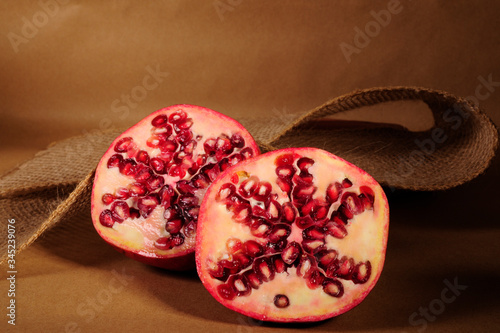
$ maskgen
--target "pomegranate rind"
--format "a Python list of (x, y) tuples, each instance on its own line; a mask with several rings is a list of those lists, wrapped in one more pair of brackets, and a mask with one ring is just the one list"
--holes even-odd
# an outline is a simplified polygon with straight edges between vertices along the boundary
[[(237, 121), (225, 115), (213, 110), (195, 105), (179, 104), (160, 109), (152, 113), (124, 132), (114, 140), (97, 165), (91, 196), (91, 214), (94, 226), (98, 234), (115, 249), (133, 259), (149, 265), (172, 270), (187, 270), (195, 268), (194, 252), (195, 242), (195, 230), (191, 237), (186, 237), (182, 245), (169, 250), (161, 250), (154, 246), (155, 239), (165, 235), (164, 227), (166, 223), (162, 217), (163, 211), (159, 206), (153, 210), (149, 216), (138, 218), (134, 221), (126, 220), (121, 223), (116, 223), (111, 227), (103, 226), (99, 220), (100, 213), (107, 207), (102, 201), (102, 196), (107, 193), (112, 193), (123, 184), (130, 184), (134, 182), (133, 178), (128, 178), (119, 172), (118, 168), (109, 168), (107, 164), (110, 157), (117, 153), (114, 146), (124, 138), (132, 137), (136, 143), (141, 145), (138, 149), (147, 151), (152, 156), (154, 151), (158, 152), (159, 148), (148, 147), (146, 142), (151, 135), (151, 121), (160, 115), (169, 115), (183, 109), (193, 121), (192, 130), (193, 136), (202, 135), (204, 139), (198, 142), (198, 149), (202, 152), (204, 140), (212, 136), (216, 137), (222, 133), (229, 135), (237, 133), (245, 140), (245, 147), (251, 148), (255, 156), (260, 154), (259, 147), (249, 132)], [(165, 180), (165, 184), (170, 184), (181, 178), (168, 175), (162, 175)], [(187, 174), (183, 179), (189, 179), (191, 175)]]
[[(206, 193), (200, 209), (196, 243), (196, 262), (198, 274), (205, 287), (216, 300), (228, 308), (258, 320), (277, 322), (308, 322), (324, 320), (342, 314), (356, 306), (368, 295), (378, 281), (384, 265), (389, 225), (389, 207), (384, 191), (375, 179), (358, 167), (328, 152), (315, 148), (290, 148), (269, 152), (246, 161), (228, 169), (218, 177)], [(278, 201), (285, 202), (290, 199), (277, 187), (274, 160), (286, 154), (309, 157), (316, 161), (316, 166), (310, 169), (311, 173), (319, 177), (315, 181), (318, 187), (315, 197), (325, 194), (328, 184), (347, 178), (354, 183), (354, 187), (368, 186), (372, 189), (375, 199), (373, 207), (354, 218), (347, 226), (349, 233), (344, 239), (336, 239), (331, 236), (326, 236), (326, 243), (339, 252), (339, 258), (343, 255), (355, 258), (356, 264), (369, 259), (371, 266), (371, 275), (364, 284), (341, 280), (344, 286), (343, 296), (338, 298), (328, 295), (319, 288), (312, 289), (307, 286), (303, 277), (298, 277), (294, 266), (290, 267), (286, 273), (275, 273), (273, 281), (262, 283), (258, 289), (253, 289), (249, 296), (240, 296), (229, 300), (222, 297), (216, 288), (225, 283), (210, 276), (208, 261), (212, 263), (227, 255), (225, 244), (228, 237), (240, 238), (241, 242), (256, 238), (251, 235), (248, 226), (233, 221), (231, 215), (224, 206), (216, 203), (216, 197), (222, 185), (235, 180), (235, 175), (257, 176), (261, 181), (273, 182), (273, 192), (278, 194)], [(290, 299), (290, 305), (285, 308), (278, 308), (272, 304), (276, 294), (285, 295)], [(298, 234), (295, 228), (288, 240), (296, 240)]]

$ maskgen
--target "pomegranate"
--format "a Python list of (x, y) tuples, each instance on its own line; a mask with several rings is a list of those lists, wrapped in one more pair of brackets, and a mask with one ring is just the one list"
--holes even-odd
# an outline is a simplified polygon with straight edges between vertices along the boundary
[(191, 105), (175, 105), (154, 112), (116, 138), (97, 165), (91, 200), (91, 213), (95, 229), (104, 240), (128, 256), (151, 265), (176, 270), (194, 268), (194, 249), (199, 209), (203, 196), (214, 179), (225, 169), (260, 153), (257, 144), (245, 128), (233, 119), (210, 109)]
[(200, 208), (196, 244), (196, 265), (201, 281), (215, 299), (228, 308), (259, 320), (282, 322), (303, 322), (323, 320), (344, 313), (361, 302), (374, 287), (382, 271), (388, 234), (389, 214), (387, 199), (380, 185), (367, 173), (346, 161), (325, 151), (315, 148), (288, 148), (263, 154), (229, 168), (214, 181), (206, 193)]

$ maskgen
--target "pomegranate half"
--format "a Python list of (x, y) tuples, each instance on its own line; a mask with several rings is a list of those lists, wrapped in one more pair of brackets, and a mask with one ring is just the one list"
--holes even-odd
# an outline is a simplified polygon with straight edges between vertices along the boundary
[(199, 208), (203, 197), (212, 181), (225, 169), (260, 153), (257, 144), (245, 128), (235, 120), (210, 109), (191, 105), (175, 105), (154, 112), (116, 138), (98, 164), (95, 175), (91, 200), (91, 211), (94, 227), (102, 238), (121, 252), (132, 258), (148, 264), (168, 269), (179, 270), (194, 268), (194, 250)]
[(388, 234), (389, 214), (388, 202), (380, 185), (366, 172), (344, 160), (325, 151), (314, 148), (290, 148), (270, 152), (245, 161), (228, 169), (216, 179), (206, 193), (200, 209), (196, 245), (196, 261), (198, 274), (204, 285), (217, 301), (230, 309), (259, 320), (281, 322), (303, 322), (323, 320), (344, 313), (361, 302), (373, 288), (383, 269)]

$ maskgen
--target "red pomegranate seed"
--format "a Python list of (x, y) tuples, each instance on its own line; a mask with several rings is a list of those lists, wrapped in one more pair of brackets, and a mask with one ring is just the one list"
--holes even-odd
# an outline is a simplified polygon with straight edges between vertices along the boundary
[(238, 133), (234, 133), (231, 137), (231, 143), (233, 147), (238, 148), (243, 148), (245, 145), (245, 141), (243, 137)]
[(318, 265), (325, 270), (335, 259), (337, 259), (338, 254), (336, 250), (332, 249), (326, 249), (319, 252), (315, 255), (318, 260)]
[(314, 254), (318, 252), (323, 249), (324, 249), (325, 241), (324, 239), (306, 239), (302, 241), (302, 246), (305, 252), (309, 253), (310, 254)]
[(157, 146), (163, 153), (174, 152), (176, 151), (178, 147), (178, 143), (174, 141), (170, 140), (166, 140), (162, 142)]
[(168, 119), (170, 123), (175, 124), (179, 123), (186, 120), (187, 118), (187, 114), (186, 112), (182, 110), (177, 110), (179, 111), (176, 111), (171, 114), (170, 113), (169, 119)]
[(242, 251), (249, 256), (254, 258), (259, 256), (263, 254), (264, 252), (264, 248), (257, 242), (253, 240), (246, 240), (242, 245)]
[(194, 236), (196, 233), (196, 223), (197, 222), (193, 221), (188, 223), (184, 226), (184, 231), (183, 231), (185, 236), (189, 238), (190, 237)]
[(296, 168), (291, 165), (281, 165), (277, 167), (275, 171), (277, 176), (281, 178), (284, 178), (291, 179), (294, 175), (296, 171)]
[(250, 227), (251, 234), (257, 237), (266, 237), (269, 233), (271, 231), (272, 227), (270, 223), (263, 219), (255, 218)]
[(254, 199), (265, 202), (269, 196), (272, 190), (272, 186), (269, 182), (265, 181), (259, 181), (257, 185), (256, 189), (253, 195)]
[(352, 214), (356, 215), (362, 213), (364, 210), (364, 205), (356, 194), (352, 192), (347, 192), (342, 195), (342, 199), (341, 200), (342, 204), (344, 204), (348, 210), (352, 212)]
[(236, 191), (236, 187), (233, 184), (227, 183), (225, 184), (224, 184), (220, 187), (219, 191), (216, 196), (216, 201), (223, 201), (234, 195)]
[(325, 282), (325, 277), (318, 269), (314, 269), (310, 276), (309, 277), (306, 281), (307, 286), (311, 289), (315, 289), (323, 285), (324, 280)]
[(274, 297), (274, 305), (279, 308), (285, 308), (289, 306), (290, 304), (289, 300), (287, 296), (282, 294), (279, 294)]
[(366, 186), (361, 186), (360, 189), (361, 194), (358, 196), (360, 199), (365, 209), (370, 210), (368, 209), (373, 209), (374, 199), (374, 193), (372, 189)]
[(348, 219), (352, 219), (354, 216), (353, 212), (348, 208), (347, 208), (345, 204), (342, 204), (338, 207), (337, 212), (340, 214), (344, 216)]
[(257, 217), (266, 218), (267, 214), (265, 209), (262, 207), (258, 205), (254, 205), (253, 207), (252, 205), (252, 215)]
[(301, 247), (297, 242), (293, 241), (289, 243), (281, 253), (281, 257), (286, 264), (288, 265), (292, 265), (302, 253)]
[(246, 277), (249, 284), (253, 289), (258, 289), (259, 287), (263, 282), (259, 274), (252, 270), (248, 270), (243, 273), (243, 275)]
[(344, 188), (348, 188), (352, 186), (352, 182), (347, 178), (345, 178), (342, 182), (343, 189)]
[(118, 199), (125, 200), (129, 198), (130, 197), (130, 193), (128, 188), (121, 187), (116, 190), (115, 197)]
[(330, 296), (338, 298), (342, 296), (344, 292), (343, 286), (341, 282), (335, 279), (328, 279), (327, 277), (323, 283), (323, 291)]
[(314, 164), (314, 160), (311, 159), (306, 157), (302, 157), (297, 161), (297, 165), (301, 171), (306, 171)]
[(169, 250), (173, 248), (174, 247), (170, 237), (162, 237), (158, 239), (157, 239), (154, 245), (155, 245), (156, 248), (163, 250)]
[(329, 203), (333, 203), (337, 201), (339, 197), (343, 187), (342, 186), (340, 183), (336, 182), (329, 185), (326, 191), (326, 198)]
[(149, 195), (139, 199), (137, 203), (138, 208), (141, 214), (146, 219), (159, 203), (159, 200), (157, 196), (153, 195)]
[(262, 257), (255, 259), (253, 266), (253, 270), (258, 274), (263, 282), (268, 282), (274, 279), (275, 273), (275, 271), (271, 261), (268, 257)]
[(240, 250), (242, 247), (242, 241), (236, 238), (228, 238), (228, 239), (226, 242), (226, 249), (227, 249), (229, 253), (233, 254)]
[(324, 229), (325, 233), (337, 238), (341, 239), (345, 237), (348, 233), (346, 229), (343, 224), (332, 220), (327, 223)]
[(324, 239), (325, 237), (324, 231), (323, 229), (316, 226), (312, 226), (303, 230), (302, 235), (303, 235), (303, 239)]
[(134, 177), (134, 179), (139, 182), (144, 182), (150, 178), (153, 174), (153, 172), (150, 168), (143, 166), (140, 169), (138, 166), (138, 170), (135, 174)]
[(191, 209), (199, 204), (199, 200), (197, 197), (190, 195), (180, 195), (178, 201), (178, 205), (185, 210), (187, 210)]
[(193, 154), (195, 149), (196, 149), (197, 143), (195, 140), (192, 140), (188, 142), (183, 146), (181, 146), (181, 150), (187, 154)]
[(189, 129), (193, 124), (193, 120), (190, 118), (188, 118), (183, 121), (174, 124), (174, 129), (177, 133), (178, 132), (182, 130), (186, 130)]
[(204, 150), (206, 154), (210, 155), (214, 155), (216, 150), (216, 145), (217, 139), (213, 138), (208, 138), (204, 143)]
[(182, 194), (192, 194), (194, 195), (197, 189), (190, 181), (184, 180), (180, 180), (179, 182), (178, 180), (176, 187), (179, 193)]
[(130, 196), (135, 197), (142, 196), (148, 193), (145, 185), (142, 183), (134, 183), (129, 186), (129, 188)]
[(290, 193), (292, 189), (292, 184), (290, 180), (282, 178), (278, 178), (276, 181), (277, 184), (282, 191), (288, 194), (290, 194)]
[(312, 185), (307, 185), (309, 186), (296, 186), (293, 190), (292, 194), (294, 198), (295, 199), (296, 199), (300, 202), (307, 202), (309, 198), (313, 197), (312, 196), (315, 192), (317, 188), (316, 187)]
[(180, 165), (179, 165), (173, 164), (175, 165), (172, 165), (168, 172), (169, 176), (174, 177), (184, 178), (186, 174), (186, 170)]
[(152, 192), (162, 187), (163, 186), (165, 181), (163, 177), (161, 176), (153, 175), (153, 176), (148, 179), (147, 179), (145, 183), (148, 190), (148, 191)]
[(349, 279), (350, 278), (354, 268), (354, 261), (352, 258), (348, 258), (344, 255), (339, 261), (337, 271), (334, 273), (338, 276), (345, 279)]
[(279, 220), (281, 216), (282, 208), (280, 204), (275, 200), (270, 200), (268, 204), (266, 206), (266, 217), (272, 222), (278, 221)]
[(331, 220), (341, 225), (346, 225), (348, 220), (346, 216), (343, 214), (337, 211), (333, 211), (331, 216)]
[(160, 191), (158, 193), (160, 202), (163, 206), (168, 207), (174, 202), (176, 198), (176, 194), (173, 189), (170, 185), (164, 185)]
[(281, 221), (284, 222), (288, 223), (290, 224), (294, 222), (296, 217), (296, 210), (292, 203), (291, 202), (287, 202), (282, 205), (282, 217)]
[(207, 260), (207, 265), (209, 273), (212, 277), (220, 280), (225, 281), (227, 278), (227, 270), (218, 263), (211, 260)]
[(187, 143), (192, 140), (193, 136), (192, 132), (189, 130), (180, 130), (175, 138), (175, 139), (178, 143), (183, 145)]
[(112, 203), (115, 199), (115, 198), (112, 194), (108, 193), (105, 193), (102, 197), (102, 202), (106, 205), (108, 205)]
[(287, 266), (281, 257), (281, 255), (279, 254), (272, 256), (272, 262), (276, 273), (282, 273), (286, 271), (287, 270)]
[(236, 292), (236, 296), (245, 296), (250, 294), (252, 289), (247, 279), (244, 275), (231, 275), (228, 280), (227, 284), (232, 287), (232, 290)]
[(113, 218), (115, 222), (121, 223), (130, 216), (129, 211), (129, 207), (125, 201), (116, 201), (112, 204), (111, 209)]
[(114, 225), (115, 221), (113, 218), (113, 216), (112, 212), (108, 209), (102, 211), (99, 217), (99, 220), (102, 225), (106, 227), (110, 227), (110, 228)]
[(166, 137), (164, 135), (160, 134), (155, 134), (151, 136), (150, 136), (146, 142), (147, 146), (151, 147), (152, 148), (158, 148), (166, 141)]
[(240, 153), (244, 158), (245, 160), (250, 158), (253, 157), (254, 153), (252, 149), (253, 148), (248, 147), (241, 149)]
[(278, 166), (289, 165), (293, 164), (293, 163), (295, 159), (293, 154), (285, 154), (278, 156), (275, 160), (275, 165)]
[(152, 126), (160, 128), (166, 126), (168, 122), (168, 118), (166, 115), (162, 114), (163, 115), (159, 115), (154, 118), (151, 123), (152, 125)]
[(191, 180), (193, 184), (193, 186), (197, 188), (198, 189), (202, 189), (209, 188), (207, 187), (211, 184), (209, 180), (205, 175), (201, 174), (196, 174)]
[(275, 243), (276, 243), (282, 240), (286, 240), (290, 234), (291, 233), (291, 229), (289, 225), (287, 224), (277, 224), (272, 227), (272, 229), (267, 236), (270, 242)]
[(149, 163), (149, 165), (154, 171), (155, 172), (161, 175), (163, 175), (165, 172), (165, 167), (167, 163), (162, 159), (158, 157), (153, 157)]
[(119, 167), (121, 163), (123, 160), (123, 156), (119, 154), (113, 154), (109, 159), (107, 163), (107, 167), (110, 168), (115, 167)]
[(207, 164), (202, 168), (200, 172), (201, 172), (207, 176), (210, 180), (212, 182), (215, 180), (220, 173), (220, 170), (218, 165), (216, 164)]
[(176, 234), (180, 232), (183, 225), (183, 221), (181, 219), (177, 219), (175, 220), (170, 220), (166, 222), (165, 229), (168, 233), (172, 234)]
[(239, 205), (238, 205), (234, 208), (233, 212), (233, 216), (232, 216), (235, 221), (240, 223), (244, 223), (249, 220), (250, 217), (252, 213), (252, 209), (250, 205), (244, 203)]
[(179, 206), (175, 205), (174, 206), (166, 208), (164, 212), (163, 216), (165, 220), (170, 221), (179, 220), (180, 218)]
[(132, 159), (124, 159), (119, 165), (119, 170), (121, 174), (128, 176), (132, 176), (136, 173), (137, 169), (137, 163)]
[(115, 144), (114, 150), (117, 152), (126, 152), (129, 146), (133, 139), (130, 137), (125, 137), (121, 139)]
[(352, 281), (356, 284), (362, 284), (367, 282), (371, 275), (371, 265), (370, 261), (366, 261), (368, 262), (363, 262), (356, 265), (353, 272), (352, 277)]
[(309, 278), (312, 273), (316, 268), (316, 262), (314, 258), (309, 255), (305, 254), (304, 254), (299, 258), (299, 263), (297, 267), (297, 275), (305, 278)]
[(232, 287), (227, 284), (222, 284), (217, 287), (217, 291), (219, 295), (223, 298), (227, 300), (232, 300), (236, 297), (236, 293)]
[(301, 229), (305, 229), (311, 226), (314, 222), (310, 216), (305, 216), (303, 217), (297, 217), (295, 220), (295, 224)]
[(239, 187), (238, 192), (242, 197), (246, 198), (250, 198), (254, 194), (257, 189), (257, 188), (259, 181), (257, 177), (253, 176), (251, 176), (251, 177), (245, 180), (241, 183)]

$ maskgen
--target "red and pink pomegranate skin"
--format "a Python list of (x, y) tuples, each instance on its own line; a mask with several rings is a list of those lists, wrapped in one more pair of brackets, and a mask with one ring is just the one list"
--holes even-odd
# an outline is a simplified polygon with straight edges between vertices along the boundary
[(91, 213), (94, 226), (100, 236), (119, 251), (132, 258), (151, 265), (174, 270), (194, 269), (194, 250), (199, 209), (203, 197), (209, 186), (221, 172), (229, 167), (260, 154), (257, 144), (245, 128), (235, 120), (213, 110), (193, 105), (174, 105), (154, 112), (116, 138), (101, 159), (96, 169), (91, 199)]
[(242, 162), (224, 171), (212, 184), (206, 193), (200, 208), (196, 244), (196, 265), (201, 281), (215, 299), (228, 308), (258, 320), (278, 322), (307, 322), (324, 320), (346, 312), (360, 303), (374, 287), (380, 276), (384, 262), (388, 235), (389, 217), (388, 202), (381, 186), (363, 170), (332, 154), (316, 148), (288, 148), (267, 153)]

